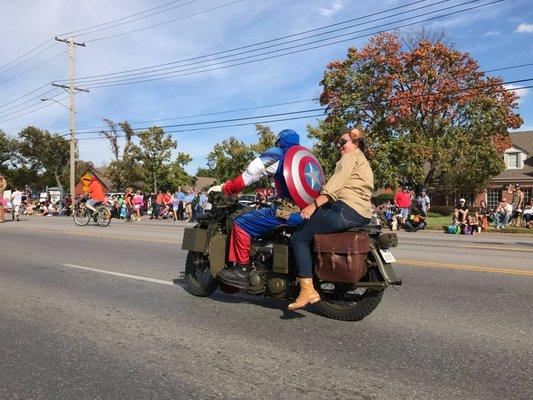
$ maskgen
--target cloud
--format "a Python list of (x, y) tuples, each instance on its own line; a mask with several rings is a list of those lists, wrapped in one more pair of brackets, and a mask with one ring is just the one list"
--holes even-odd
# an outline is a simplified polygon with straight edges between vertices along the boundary
[(516, 28), (515, 32), (524, 33), (533, 33), (533, 24), (522, 23)]
[(501, 31), (496, 31), (492, 30), (487, 32), (482, 36), (501, 36)]
[(525, 97), (529, 94), (529, 90), (528, 88), (520, 89), (515, 89), (521, 86), (514, 85), (512, 84), (508, 84), (503, 86), (506, 87), (504, 88), (511, 90), (512, 90), (519, 96), (518, 103), (522, 102)]
[(344, 5), (342, 0), (334, 0), (329, 8), (323, 8), (319, 9), (319, 11), (322, 16), (329, 17), (333, 16), (335, 14), (341, 10), (344, 9)]

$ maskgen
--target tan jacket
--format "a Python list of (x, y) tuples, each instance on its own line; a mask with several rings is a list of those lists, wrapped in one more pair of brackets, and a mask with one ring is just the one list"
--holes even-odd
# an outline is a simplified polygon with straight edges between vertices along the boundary
[(370, 201), (374, 186), (373, 172), (366, 158), (359, 148), (354, 151), (344, 154), (337, 163), (334, 173), (322, 189), (321, 193), (328, 196), (335, 201), (338, 200), (342, 201), (357, 211), (362, 217), (371, 218), (372, 214)]

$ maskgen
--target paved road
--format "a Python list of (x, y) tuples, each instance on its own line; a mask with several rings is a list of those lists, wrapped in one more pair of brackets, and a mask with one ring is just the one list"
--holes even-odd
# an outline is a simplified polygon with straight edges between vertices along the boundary
[(284, 312), (287, 303), (261, 299), (251, 296), (218, 294), (206, 300), (189, 295), (180, 284), (185, 255), (179, 248), (184, 224), (142, 222), (130, 225), (115, 220), (109, 228), (76, 227), (67, 219), (42, 217), (0, 225), (0, 399), (380, 399), (533, 399), (533, 318), (533, 236), (485, 235), (474, 237), (459, 237), (432, 233), (400, 234), (400, 247), (394, 251), (404, 286), (387, 291), (379, 308), (362, 322), (348, 323), (325, 319), (310, 310), (291, 313)]

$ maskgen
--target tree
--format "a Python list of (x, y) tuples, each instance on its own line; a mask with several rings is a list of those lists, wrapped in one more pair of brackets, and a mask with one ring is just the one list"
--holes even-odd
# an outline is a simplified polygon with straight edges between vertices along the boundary
[[(404, 179), (418, 186), (430, 186), (437, 182), (455, 186), (468, 183), (471, 192), (487, 182), (487, 174), (494, 176), (504, 168), (500, 156), (496, 156), (501, 143), (509, 141), (508, 129), (517, 128), (523, 123), (517, 112), (517, 94), (505, 90), (502, 78), (485, 76), (472, 56), (444, 44), (441, 36), (431, 37), (425, 32), (417, 43), (412, 36), (403, 48), (399, 33), (384, 33), (376, 35), (361, 50), (349, 48), (346, 59), (330, 63), (327, 67), (322, 81), (323, 91), (320, 97), (321, 104), (327, 106), (328, 118), (316, 128), (308, 128), (309, 136), (320, 140), (315, 149), (327, 168), (331, 169), (332, 153), (336, 153), (333, 142), (335, 133), (342, 124), (360, 125), (367, 131), (369, 146), (369, 157), (374, 173), (377, 187), (395, 187), (400, 180)], [(483, 166), (485, 174), (479, 174), (479, 166)]]
[(191, 184), (193, 178), (185, 171), (184, 167), (192, 161), (192, 159), (189, 154), (185, 153), (179, 152), (176, 157), (174, 161), (169, 164), (163, 166), (164, 172), (160, 181), (160, 188), (167, 190), (176, 190), (178, 186), (183, 186)]
[(209, 168), (198, 168), (195, 174), (195, 176), (200, 177), (209, 177), (214, 178), (215, 176), (214, 171)]
[(7, 169), (10, 166), (14, 166), (17, 161), (17, 155), (18, 143), (16, 138), (12, 138), (8, 136), (5, 132), (0, 129), (0, 169), (5, 168)]
[(70, 157), (70, 146), (68, 140), (58, 134), (52, 134), (46, 130), (42, 130), (32, 126), (28, 126), (19, 133), (19, 151), (21, 155), (26, 160), (29, 169), (50, 174), (59, 188), (63, 191), (63, 184), (61, 180), (61, 176), (64, 169), (68, 166)]
[(133, 144), (131, 146), (133, 155), (140, 163), (142, 167), (142, 175), (145, 182), (150, 182), (154, 192), (158, 192), (158, 181), (164, 178), (165, 170), (164, 165), (171, 159), (171, 150), (177, 148), (177, 142), (173, 140), (170, 135), (165, 135), (164, 130), (160, 127), (150, 127), (148, 130), (136, 133), (140, 140), (139, 145)]
[[(138, 163), (134, 156), (133, 151), (134, 146), (132, 140), (136, 135), (130, 124), (126, 121), (117, 124), (108, 119), (103, 119), (109, 130), (103, 130), (98, 133), (108, 139), (110, 143), (113, 158), (106, 167), (106, 172), (114, 186), (116, 191), (124, 189), (126, 186), (136, 184), (140, 179), (140, 172)], [(124, 147), (121, 149), (119, 138), (124, 137)], [(119, 128), (124, 133), (120, 133)]]
[(208, 160), (213, 160), (217, 163), (214, 169), (214, 175), (220, 182), (224, 182), (237, 176), (243, 172), (254, 156), (252, 151), (244, 142), (240, 141), (233, 137), (231, 137), (221, 143), (217, 143), (209, 154), (208, 156)]
[(255, 157), (269, 148), (274, 147), (276, 136), (268, 126), (259, 124), (255, 124), (256, 133), (259, 138), (258, 142), (254, 143), (249, 146), (233, 137), (223, 141), (222, 143), (216, 144), (208, 156), (208, 160), (214, 160), (217, 164), (210, 176), (217, 178), (220, 182), (224, 182), (241, 174)]

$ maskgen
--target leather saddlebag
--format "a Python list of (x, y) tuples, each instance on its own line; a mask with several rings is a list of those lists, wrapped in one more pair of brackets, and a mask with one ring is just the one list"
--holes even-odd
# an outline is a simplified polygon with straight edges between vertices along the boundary
[(348, 232), (328, 234), (318, 234), (314, 236), (315, 266), (315, 273), (320, 280), (331, 282), (356, 283), (367, 273), (367, 266), (366, 259), (370, 248), (368, 235), (360, 233)]

